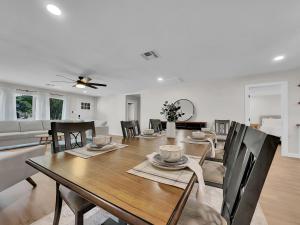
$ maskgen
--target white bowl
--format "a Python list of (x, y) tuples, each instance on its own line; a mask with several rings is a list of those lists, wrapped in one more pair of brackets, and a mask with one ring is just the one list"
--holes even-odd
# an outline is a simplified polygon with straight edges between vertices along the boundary
[(144, 131), (143, 129), (143, 134), (146, 135), (150, 135), (154, 134), (154, 129), (145, 129)]
[(198, 131), (194, 131), (196, 132), (192, 132), (192, 138), (199, 139), (204, 139), (206, 136), (204, 132)]
[(206, 132), (210, 132), (213, 131), (209, 128), (201, 128), (201, 131)]
[(99, 135), (95, 137), (93, 137), (93, 144), (98, 145), (96, 146), (101, 146), (106, 145), (110, 143), (111, 143), (112, 139), (112, 137), (111, 136)]
[(181, 146), (173, 145), (163, 145), (159, 147), (159, 153), (162, 159), (167, 162), (175, 162), (181, 159), (181, 158), (184, 154), (184, 151), (182, 147)]

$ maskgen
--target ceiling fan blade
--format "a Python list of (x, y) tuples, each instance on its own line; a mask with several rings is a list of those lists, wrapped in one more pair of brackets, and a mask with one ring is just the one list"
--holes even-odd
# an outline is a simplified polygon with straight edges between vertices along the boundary
[(94, 83), (87, 83), (95, 86), (101, 86), (106, 87), (107, 85), (106, 84)]
[(75, 82), (76, 81), (72, 79), (68, 77), (67, 77), (64, 75), (56, 75), (56, 76), (64, 78)]
[(86, 86), (94, 89), (98, 89), (98, 88), (94, 86), (89, 83), (85, 84)]
[(51, 81), (49, 82), (58, 83), (75, 83), (72, 81)]

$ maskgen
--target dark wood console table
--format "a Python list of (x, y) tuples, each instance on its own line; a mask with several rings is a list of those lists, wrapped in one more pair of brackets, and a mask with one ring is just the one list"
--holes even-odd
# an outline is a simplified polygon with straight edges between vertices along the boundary
[[(201, 130), (202, 128), (206, 128), (207, 126), (207, 122), (197, 122), (183, 121), (180, 121), (176, 122), (176, 129), (180, 129), (195, 130)], [(163, 129), (166, 129), (166, 126), (167, 122), (165, 121), (161, 121)]]

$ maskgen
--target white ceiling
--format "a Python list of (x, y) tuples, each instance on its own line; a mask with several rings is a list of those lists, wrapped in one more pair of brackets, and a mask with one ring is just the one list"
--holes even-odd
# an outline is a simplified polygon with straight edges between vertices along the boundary
[[(114, 93), (128, 93), (159, 85), (155, 79), (160, 76), (169, 79), (166, 83), (178, 82), (179, 78), (186, 82), (211, 78), (220, 78), (253, 74), (289, 69), (300, 66), (300, 0), (228, 0), (224, 1), (214, 0), (117, 0), (66, 0), (62, 1), (34, 0), (1, 0), (0, 15), (0, 80), (10, 82), (43, 87), (52, 80), (60, 80), (54, 75), (59, 74), (79, 74), (87, 71), (95, 73), (91, 77), (96, 81), (108, 83), (108, 87), (95, 90), (88, 89), (88, 94), (95, 95), (106, 95)], [(150, 50), (156, 50), (162, 57), (149, 61), (144, 60), (139, 54)], [(60, 17), (49, 14), (45, 6), (49, 3), (55, 4), (60, 7), (63, 13)], [(272, 58), (279, 54), (286, 54), (286, 60), (279, 63), (273, 63)], [(83, 91), (66, 85), (55, 88), (67, 91), (80, 92)]]

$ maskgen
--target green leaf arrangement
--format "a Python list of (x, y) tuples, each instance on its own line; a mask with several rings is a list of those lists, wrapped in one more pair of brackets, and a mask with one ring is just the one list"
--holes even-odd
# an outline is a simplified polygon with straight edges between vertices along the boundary
[(181, 108), (180, 106), (176, 106), (174, 103), (170, 103), (167, 101), (165, 101), (161, 110), (160, 114), (165, 116), (166, 120), (169, 122), (176, 122), (178, 119), (184, 115), (184, 112), (178, 110), (182, 109)]

